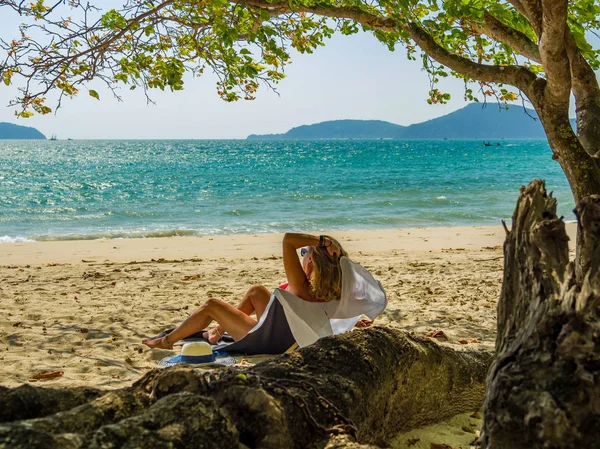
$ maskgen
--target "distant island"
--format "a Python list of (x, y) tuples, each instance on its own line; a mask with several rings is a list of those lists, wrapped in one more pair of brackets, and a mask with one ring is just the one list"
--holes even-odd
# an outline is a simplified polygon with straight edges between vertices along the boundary
[(293, 128), (284, 134), (252, 135), (248, 136), (247, 140), (303, 140), (326, 139), (486, 139), (539, 139), (546, 138), (543, 128), (534, 110), (514, 105), (507, 110), (495, 103), (488, 103), (485, 107), (480, 103), (472, 103), (463, 108), (441, 117), (408, 126), (403, 126), (384, 121), (374, 120), (342, 120), (328, 121), (311, 125), (305, 125)]
[(47, 138), (40, 132), (34, 128), (22, 126), (4, 122), (0, 122), (0, 139), (25, 139), (40, 140), (44, 140)]

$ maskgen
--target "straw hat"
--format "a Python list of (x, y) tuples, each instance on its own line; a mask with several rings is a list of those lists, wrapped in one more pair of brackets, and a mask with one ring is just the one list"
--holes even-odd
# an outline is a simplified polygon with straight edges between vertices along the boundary
[(227, 366), (236, 363), (235, 359), (226, 353), (218, 352), (213, 352), (211, 346), (206, 342), (194, 342), (184, 344), (180, 355), (164, 358), (158, 364), (159, 367), (168, 367), (180, 363), (184, 363), (194, 365), (210, 365)]

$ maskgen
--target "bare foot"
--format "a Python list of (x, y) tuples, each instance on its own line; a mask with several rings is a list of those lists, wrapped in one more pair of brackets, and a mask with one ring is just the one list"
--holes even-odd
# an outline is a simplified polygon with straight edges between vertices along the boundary
[(144, 344), (151, 348), (164, 349), (172, 349), (172, 345), (166, 340), (166, 337), (162, 336), (164, 337), (160, 337), (152, 339), (146, 339), (142, 341), (142, 344)]
[(203, 338), (205, 338), (211, 344), (216, 344), (220, 339), (222, 335), (223, 334), (219, 333), (218, 328), (213, 328), (203, 333)]

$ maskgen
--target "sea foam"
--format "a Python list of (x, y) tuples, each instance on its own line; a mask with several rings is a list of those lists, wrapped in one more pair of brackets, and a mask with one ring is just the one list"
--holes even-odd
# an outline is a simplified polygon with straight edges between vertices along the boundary
[(4, 236), (0, 236), (0, 243), (16, 243), (31, 242), (35, 241), (25, 237), (21, 237), (17, 236), (18, 237), (13, 237), (6, 235)]

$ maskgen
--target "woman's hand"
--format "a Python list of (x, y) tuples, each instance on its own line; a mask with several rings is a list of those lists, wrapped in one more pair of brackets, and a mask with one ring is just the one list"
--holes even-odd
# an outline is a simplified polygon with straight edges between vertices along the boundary
[(334, 259), (338, 259), (339, 258), (341, 254), (341, 250), (338, 246), (330, 237), (326, 236), (324, 238), (325, 242), (325, 246), (329, 255)]

